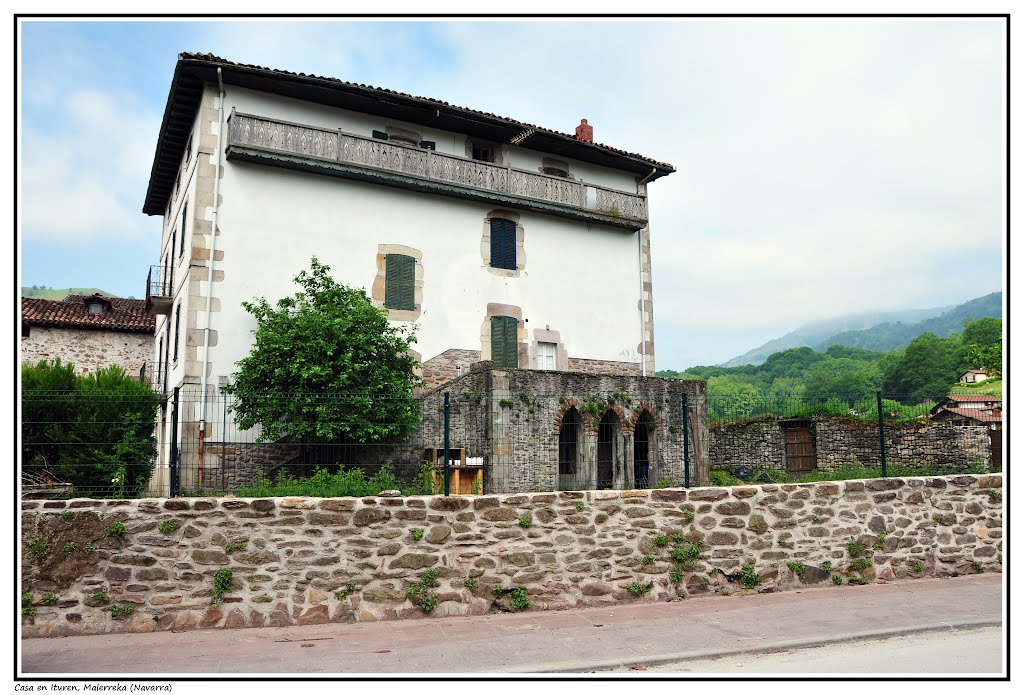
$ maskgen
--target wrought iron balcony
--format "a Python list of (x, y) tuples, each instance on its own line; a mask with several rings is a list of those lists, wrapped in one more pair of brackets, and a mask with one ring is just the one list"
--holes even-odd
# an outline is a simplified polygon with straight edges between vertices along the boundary
[(139, 371), (138, 377), (140, 382), (148, 385), (155, 391), (162, 394), (166, 392), (167, 388), (167, 378), (168, 374), (167, 365), (161, 361), (159, 362), (143, 364)]
[(147, 312), (151, 314), (158, 314), (169, 315), (173, 301), (173, 268), (155, 265), (150, 267), (146, 285), (146, 302)]
[(259, 162), (278, 166), (346, 177), (483, 201), (496, 201), (507, 205), (634, 229), (645, 226), (648, 218), (647, 197), (570, 179), (533, 172), (343, 132), (270, 119), (232, 111), (228, 123), (228, 159)]

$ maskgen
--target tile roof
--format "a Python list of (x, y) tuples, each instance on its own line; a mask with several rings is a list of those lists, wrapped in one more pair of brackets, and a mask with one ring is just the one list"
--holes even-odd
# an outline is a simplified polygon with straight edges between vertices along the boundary
[(1001, 402), (1002, 400), (1001, 396), (992, 394), (981, 394), (977, 395), (971, 394), (952, 394), (946, 397), (946, 400), (958, 402)]
[(936, 416), (946, 413), (953, 413), (962, 417), (975, 420), (979, 422), (1002, 422), (1001, 410), (985, 411), (975, 408), (945, 408), (936, 413)]
[[(233, 62), (212, 54), (193, 53), (185, 52), (178, 57), (183, 60), (200, 60), (217, 63), (224, 65), (265, 71), (281, 75), (301, 77), (330, 82), (345, 86), (371, 90), (384, 94), (409, 98), (437, 105), (454, 108), (479, 115), (498, 119), (526, 130), (530, 129), (576, 140), (575, 134), (564, 133), (488, 112), (455, 105), (440, 100), (410, 94), (366, 84), (347, 82), (337, 78), (312, 74), (299, 73), (251, 64)], [(661, 167), (674, 168), (671, 164), (658, 161), (654, 159), (599, 143), (587, 143), (596, 147), (618, 154), (645, 161)]]
[[(22, 322), (31, 326), (74, 328), (153, 334), (155, 330), (155, 316), (148, 314), (146, 310), (146, 302), (142, 300), (119, 298), (96, 294), (89, 297), (78, 295), (70, 295), (63, 300), (51, 300), (36, 298), (22, 298)], [(102, 314), (89, 314), (87, 300), (97, 298), (110, 303), (110, 309)]]

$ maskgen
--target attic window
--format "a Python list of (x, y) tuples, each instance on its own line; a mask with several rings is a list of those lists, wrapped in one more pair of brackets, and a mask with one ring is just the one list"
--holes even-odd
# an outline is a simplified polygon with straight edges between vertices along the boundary
[(552, 158), (544, 157), (540, 171), (544, 174), (566, 178), (570, 178), (568, 162)]
[(88, 313), (91, 315), (103, 315), (107, 313), (110, 307), (105, 301), (97, 299), (87, 300)]

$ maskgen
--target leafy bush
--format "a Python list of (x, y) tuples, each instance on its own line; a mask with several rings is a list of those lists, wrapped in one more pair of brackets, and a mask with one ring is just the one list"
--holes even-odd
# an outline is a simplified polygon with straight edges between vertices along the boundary
[(302, 270), (294, 279), (301, 291), (272, 305), (263, 297), (242, 305), (255, 318), (254, 343), (249, 355), (240, 360), (232, 383), (226, 390), (236, 396), (233, 407), (240, 429), (260, 428), (260, 441), (274, 441), (289, 435), (293, 439), (313, 438), (323, 441), (361, 443), (400, 441), (420, 424), (420, 410), (411, 390), (420, 382), (414, 372), (418, 362), (408, 353), (415, 338), (413, 328), (389, 324), (386, 312), (374, 306), (365, 292), (336, 282), (329, 274), (330, 268), (312, 257), (309, 270)]
[(238, 497), (255, 498), (293, 496), (326, 497), (356, 497), (375, 496), (384, 490), (395, 489), (403, 489), (404, 494), (423, 494), (417, 486), (403, 488), (390, 463), (386, 463), (375, 473), (368, 477), (360, 467), (332, 472), (323, 468), (318, 468), (311, 476), (303, 478), (295, 478), (288, 471), (280, 470), (274, 480), (262, 474), (258, 475), (249, 486), (243, 487), (233, 493)]
[(24, 472), (70, 484), (77, 490), (88, 490), (91, 495), (136, 496), (147, 486), (156, 454), (155, 425), (160, 397), (146, 385), (129, 377), (119, 365), (103, 368), (87, 376), (76, 376), (73, 365), (57, 361), (22, 366), (22, 468)]

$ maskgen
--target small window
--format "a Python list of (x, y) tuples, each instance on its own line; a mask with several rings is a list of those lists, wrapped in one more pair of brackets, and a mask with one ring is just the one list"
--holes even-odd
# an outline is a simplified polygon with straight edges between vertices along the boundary
[(537, 347), (537, 369), (552, 371), (556, 369), (556, 343), (538, 342)]
[(183, 255), (185, 250), (186, 242), (187, 214), (188, 206), (187, 201), (183, 203), (181, 220), (182, 230), (182, 234), (179, 253), (179, 257)]
[(513, 221), (501, 218), (490, 218), (490, 266), (496, 268), (516, 270), (516, 225)]
[(432, 151), (436, 151), (436, 143), (432, 141), (426, 141), (424, 140), (419, 142), (419, 147), (423, 149), (427, 149)]
[(372, 130), (372, 137), (376, 139), (389, 140), (388, 134), (382, 131)]
[(485, 145), (478, 146), (474, 145), (472, 149), (472, 158), (475, 160), (489, 162), (494, 162), (494, 148), (490, 146), (483, 146)]
[(515, 317), (501, 316), (491, 316), (491, 354), (494, 367), (501, 369), (519, 368), (518, 356), (518, 321)]
[(178, 358), (179, 335), (180, 331), (180, 304), (178, 304), (175, 311), (175, 329), (172, 354), (172, 362), (177, 362)]
[(105, 303), (101, 301), (90, 301), (87, 306), (88, 306), (88, 313), (91, 315), (104, 315), (107, 310)]
[(192, 146), (193, 138), (193, 134), (190, 132), (185, 148), (185, 162), (187, 165), (190, 161)]
[(30, 336), (30, 325), (26, 323), (21, 323), (21, 337), (26, 338)]
[(415, 311), (415, 257), (399, 254), (387, 254), (385, 268), (385, 297), (384, 306), (389, 309)]
[(173, 251), (177, 244), (177, 232), (176, 227), (172, 229), (172, 234), (168, 251), (168, 258), (172, 257)]
[(542, 172), (548, 175), (562, 177), (567, 178), (569, 175), (568, 171), (555, 167), (542, 167)]

